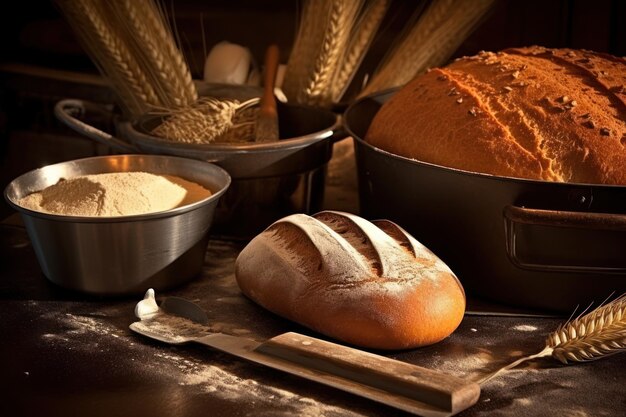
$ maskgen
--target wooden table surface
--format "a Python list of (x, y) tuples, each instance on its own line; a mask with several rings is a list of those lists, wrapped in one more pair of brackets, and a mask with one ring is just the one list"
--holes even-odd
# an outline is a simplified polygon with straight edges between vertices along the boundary
[[(23, 416), (45, 415), (50, 416), (224, 416), (401, 416), (407, 414), (375, 402), (240, 360), (199, 346), (169, 346), (152, 341), (131, 332), (127, 326), (135, 320), (133, 310), (142, 295), (113, 299), (90, 297), (61, 289), (48, 282), (41, 273), (27, 235), (21, 226), (5, 222), (0, 225), (0, 415)], [(478, 404), (460, 414), (466, 416), (622, 416), (626, 411), (626, 355), (617, 355), (593, 363), (565, 366), (549, 358), (529, 362), (484, 385)], [(376, 352), (404, 361), (474, 380), (521, 356), (539, 351), (547, 334), (562, 322), (563, 318), (529, 317), (468, 314), (455, 332), (443, 342), (424, 348), (400, 352)], [(262, 340), (290, 330), (324, 338), (268, 312), (241, 295), (234, 279), (234, 260), (242, 244), (212, 239), (209, 245), (202, 275), (182, 287), (157, 294), (157, 298), (174, 295), (191, 299), (208, 312), (213, 330)]]

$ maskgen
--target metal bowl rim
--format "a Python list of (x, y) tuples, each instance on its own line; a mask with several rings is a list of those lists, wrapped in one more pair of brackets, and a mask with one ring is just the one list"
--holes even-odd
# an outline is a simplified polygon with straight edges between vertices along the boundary
[[(162, 155), (138, 154), (130, 154), (126, 155), (108, 155), (76, 159), (49, 165), (31, 170), (19, 176), (10, 182), (5, 188), (3, 193), (6, 201), (16, 210), (21, 213), (27, 215), (55, 221), (79, 223), (113, 223), (136, 222), (141, 221), (175, 217), (182, 214), (199, 209), (218, 200), (226, 191), (230, 186), (232, 181), (231, 177), (226, 170), (212, 163), (204, 161), (176, 156)], [(175, 159), (184, 160), (189, 163), (202, 164), (208, 164), (217, 172), (225, 178), (226, 182), (219, 190), (215, 191), (211, 190), (211, 195), (201, 200), (182, 206), (167, 210), (144, 214), (139, 214), (123, 216), (98, 217), (96, 216), (73, 216), (42, 212), (29, 209), (21, 206), (10, 198), (8, 194), (10, 189), (14, 183), (24, 176), (56, 166), (71, 163), (79, 163), (82, 161), (88, 161), (102, 159), (116, 158), (121, 157), (160, 159)]]
[[(176, 142), (147, 134), (137, 127), (137, 122), (121, 121), (118, 126), (121, 130), (126, 132), (125, 136), (127, 141), (137, 146), (147, 145), (154, 147), (163, 147), (164, 150), (171, 149), (175, 149), (191, 151), (218, 152), (224, 152), (229, 154), (238, 153), (258, 153), (297, 149), (328, 138), (332, 137), (335, 133), (342, 125), (342, 116), (329, 110), (299, 106), (308, 110), (318, 112), (323, 112), (334, 117), (334, 123), (326, 128), (321, 130), (304, 135), (292, 138), (283, 138), (275, 142), (263, 143), (218, 143), (200, 144), (180, 142)], [(156, 115), (152, 117), (160, 117)]]

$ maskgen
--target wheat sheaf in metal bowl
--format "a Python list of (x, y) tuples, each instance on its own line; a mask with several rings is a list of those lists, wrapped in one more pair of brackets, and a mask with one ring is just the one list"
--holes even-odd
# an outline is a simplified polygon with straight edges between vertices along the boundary
[[(342, 129), (339, 116), (329, 110), (291, 103), (278, 102), (277, 107), (280, 136), (278, 141), (268, 142), (255, 142), (254, 137), (255, 123), (261, 91), (258, 87), (211, 84), (198, 84), (198, 90), (202, 98), (197, 102), (201, 109), (213, 111), (216, 118), (230, 118), (230, 129), (218, 131), (208, 125), (214, 124), (203, 115), (187, 112), (177, 115), (170, 113), (164, 121), (164, 113), (150, 112), (133, 121), (125, 120), (119, 121), (116, 127), (118, 137), (142, 153), (174, 155), (215, 162), (228, 171), (233, 178), (283, 175), (287, 173), (301, 171), (313, 161), (321, 160), (315, 156), (323, 148), (329, 152), (332, 146), (331, 138), (339, 136)], [(192, 136), (183, 137), (192, 129), (188, 126), (177, 131), (179, 140), (162, 137), (155, 133), (178, 129), (184, 119), (191, 119), (200, 115), (207, 132), (215, 137), (212, 141), (202, 139), (199, 134), (192, 132)], [(291, 163), (294, 158), (300, 161), (295, 165)], [(299, 159), (305, 159), (310, 162), (304, 162)]]
[[(162, 122), (150, 132), (156, 136), (177, 142), (203, 144), (207, 144), (215, 142), (230, 143), (255, 142), (255, 134), (254, 125), (257, 117), (259, 98), (252, 98), (242, 102), (238, 100), (213, 97), (203, 97), (190, 106), (173, 110), (162, 113)], [(159, 111), (154, 114), (159, 115)]]

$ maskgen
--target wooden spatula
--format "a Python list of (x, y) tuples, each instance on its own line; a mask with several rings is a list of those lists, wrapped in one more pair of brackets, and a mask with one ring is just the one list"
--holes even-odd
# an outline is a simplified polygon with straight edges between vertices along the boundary
[(278, 46), (273, 44), (268, 47), (265, 57), (264, 82), (263, 94), (260, 100), (259, 110), (255, 128), (255, 142), (269, 142), (279, 140), (278, 113), (277, 115), (276, 100), (274, 94), (274, 89), (279, 60), (279, 51)]

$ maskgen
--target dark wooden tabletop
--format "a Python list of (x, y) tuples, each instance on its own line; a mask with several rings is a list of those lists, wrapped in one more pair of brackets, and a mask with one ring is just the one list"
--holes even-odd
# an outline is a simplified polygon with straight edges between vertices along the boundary
[[(61, 289), (48, 282), (41, 273), (25, 230), (19, 224), (1, 223), (0, 240), (0, 415), (23, 416), (45, 415), (50, 416), (175, 416), (385, 416), (406, 414), (386, 406), (247, 362), (200, 346), (167, 346), (132, 333), (127, 326), (135, 320), (133, 310), (142, 295), (114, 299), (90, 297)], [(588, 416), (622, 416), (626, 411), (626, 355), (616, 355), (593, 363), (565, 366), (550, 358), (531, 361), (483, 385), (480, 400), (460, 416), (536, 416), (549, 415)], [(534, 353), (542, 348), (546, 335), (562, 322), (562, 318), (516, 316), (473, 313), (466, 316), (458, 329), (447, 339), (430, 347), (400, 352), (376, 352), (390, 357), (472, 380), (476, 380), (523, 355)], [(242, 244), (212, 239), (209, 245), (202, 275), (182, 287), (158, 294), (157, 298), (174, 295), (191, 299), (208, 312), (212, 330), (263, 340), (287, 331), (294, 331), (324, 338), (320, 335), (273, 315), (241, 295), (234, 278), (234, 261)]]

